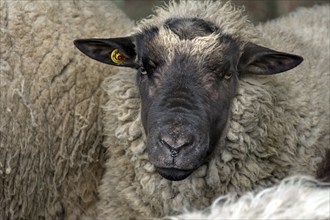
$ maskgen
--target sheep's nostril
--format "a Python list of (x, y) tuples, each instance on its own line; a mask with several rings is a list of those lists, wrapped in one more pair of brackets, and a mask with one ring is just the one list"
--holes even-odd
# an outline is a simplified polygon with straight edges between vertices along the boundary
[(170, 153), (171, 157), (177, 157), (179, 153), (181, 150), (190, 146), (194, 144), (193, 143), (194, 137), (191, 135), (186, 135), (183, 137), (181, 137), (175, 138), (168, 135), (161, 135), (159, 140), (161, 144), (161, 146), (168, 148)]
[(171, 155), (171, 157), (177, 157), (178, 153), (178, 151), (174, 149), (170, 149)]

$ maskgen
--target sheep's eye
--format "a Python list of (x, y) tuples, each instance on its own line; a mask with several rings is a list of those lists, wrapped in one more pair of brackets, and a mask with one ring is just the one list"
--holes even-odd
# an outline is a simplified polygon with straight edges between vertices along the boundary
[(147, 72), (144, 67), (140, 67), (139, 70), (139, 71), (141, 74), (142, 75), (147, 75)]
[(125, 61), (126, 57), (122, 54), (120, 53), (118, 49), (116, 49), (112, 51), (109, 55), (109, 59), (116, 64), (121, 64)]
[(155, 70), (156, 69), (156, 65), (153, 61), (149, 60), (147, 61), (145, 60), (139, 70), (142, 75), (146, 75), (151, 76)]
[(232, 76), (233, 75), (232, 71), (227, 72), (224, 76), (224, 79), (229, 80)]

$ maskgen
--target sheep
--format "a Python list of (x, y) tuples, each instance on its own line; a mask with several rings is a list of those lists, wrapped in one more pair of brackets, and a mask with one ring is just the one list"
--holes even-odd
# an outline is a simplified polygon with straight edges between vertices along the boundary
[(127, 35), (133, 27), (133, 22), (110, 1), (22, 1), (0, 0), (0, 38), (0, 63), (1, 67), (0, 78), (0, 219), (82, 219), (83, 215), (93, 211), (93, 207), (98, 199), (97, 188), (104, 171), (105, 149), (102, 145), (103, 138), (102, 113), (101, 105), (107, 99), (100, 86), (104, 78), (117, 72), (116, 68), (107, 68), (101, 65), (87, 63), (72, 44), (73, 39), (83, 36)]
[(174, 1), (155, 10), (155, 14), (139, 22), (134, 33), (126, 37), (102, 39), (79, 39), (74, 42), (78, 49), (93, 59), (119, 67), (129, 67), (135, 71), (135, 75), (125, 69), (107, 78), (103, 85), (109, 99), (104, 108), (105, 144), (109, 158), (106, 163), (106, 169), (99, 188), (100, 200), (97, 205), (99, 219), (141, 219), (162, 217), (179, 213), (180, 207), (206, 208), (216, 197), (232, 192), (240, 194), (259, 188), (272, 186), (284, 178), (293, 174), (315, 175), (329, 145), (329, 50), (329, 6), (302, 9), (286, 17), (256, 26), (249, 23), (242, 9), (234, 7), (230, 2), (216, 1)]
[(325, 183), (320, 182), (309, 176), (292, 176), (281, 181), (278, 185), (256, 192), (250, 192), (245, 194), (239, 198), (233, 193), (220, 197), (213, 202), (212, 206), (202, 211), (186, 211), (183, 215), (167, 217), (168, 220), (203, 220), (226, 219), (279, 219), (329, 219), (330, 215), (330, 185)]

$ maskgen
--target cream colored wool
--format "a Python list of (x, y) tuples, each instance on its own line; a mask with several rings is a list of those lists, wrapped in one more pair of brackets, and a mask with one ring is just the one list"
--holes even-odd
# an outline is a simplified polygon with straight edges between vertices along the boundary
[(84, 37), (103, 37), (128, 35), (134, 24), (110, 1), (24, 1), (0, 0), (0, 7), (0, 66), (0, 203), (0, 219), (79, 219), (90, 210), (98, 199), (97, 187), (104, 171), (105, 150), (102, 146), (103, 132), (101, 121), (102, 112), (100, 106), (105, 98), (100, 85), (105, 77), (116, 72), (115, 68), (86, 59), (73, 45), (73, 40)]
[(305, 60), (299, 67), (287, 72), (272, 76), (246, 76), (241, 78), (237, 97), (233, 101), (227, 136), (217, 147), (210, 161), (201, 167), (185, 180), (177, 182), (168, 181), (160, 176), (148, 160), (140, 117), (140, 101), (134, 75), (128, 70), (123, 70), (119, 73), (108, 78), (103, 85), (110, 99), (105, 107), (105, 143), (109, 157), (99, 191), (101, 200), (98, 204), (100, 214), (98, 219), (146, 219), (175, 214), (183, 207), (201, 209), (209, 206), (214, 199), (229, 192), (243, 193), (261, 187), (271, 186), (289, 175), (299, 173), (314, 175), (318, 166), (325, 154), (325, 150), (329, 145), (329, 68), (330, 7), (326, 6), (300, 10), (284, 18), (254, 27), (246, 22), (241, 10), (234, 9), (230, 4), (214, 3), (203, 1), (187, 1), (157, 9), (156, 15), (143, 21), (138, 25), (137, 30), (150, 25), (159, 25), (169, 17), (196, 17), (216, 23), (225, 32), (242, 41), (242, 46), (251, 36), (251, 41), (273, 49), (296, 54), (303, 56)]
[(329, 184), (322, 183), (308, 176), (295, 176), (285, 179), (278, 185), (264, 189), (258, 192), (249, 192), (238, 198), (234, 193), (223, 196), (219, 198), (208, 208), (202, 211), (193, 211), (187, 212), (179, 216), (165, 218), (171, 220), (228, 220), (246, 219), (253, 220), (260, 219), (264, 220), (269, 219), (283, 220), (294, 219), (300, 220), (321, 219), (325, 220), (330, 218), (330, 185)]

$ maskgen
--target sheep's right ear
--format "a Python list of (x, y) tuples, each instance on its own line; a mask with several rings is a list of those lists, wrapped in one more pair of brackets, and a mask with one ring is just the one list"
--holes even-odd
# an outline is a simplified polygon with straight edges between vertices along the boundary
[(135, 48), (132, 37), (126, 37), (122, 38), (96, 39), (78, 39), (74, 41), (74, 45), (83, 53), (91, 58), (101, 62), (112, 65), (119, 66), (137, 68), (137, 64), (135, 62), (136, 55)]
[(240, 73), (246, 74), (269, 75), (284, 72), (293, 68), (299, 65), (304, 59), (300, 56), (296, 55), (273, 50), (268, 48), (257, 45), (252, 43), (248, 43), (245, 47), (242, 55), (239, 61), (238, 68)]

